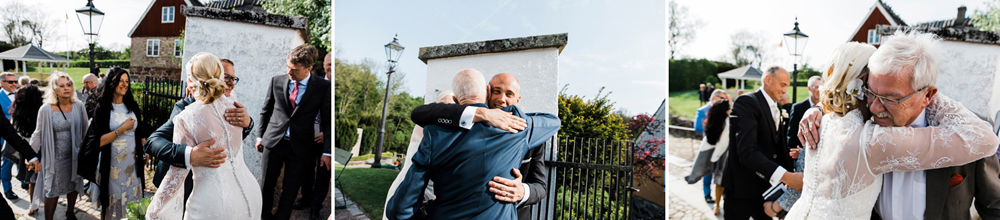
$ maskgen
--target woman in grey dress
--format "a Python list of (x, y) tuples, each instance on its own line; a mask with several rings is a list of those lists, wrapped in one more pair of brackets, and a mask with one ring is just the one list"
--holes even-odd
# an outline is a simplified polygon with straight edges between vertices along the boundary
[(90, 127), (81, 150), (79, 174), (90, 181), (98, 183), (100, 188), (98, 197), (100, 204), (103, 219), (122, 219), (127, 213), (126, 206), (128, 202), (139, 201), (142, 197), (144, 178), (144, 153), (141, 147), (142, 143), (149, 134), (150, 129), (138, 121), (142, 114), (135, 100), (130, 88), (130, 74), (120, 67), (114, 67), (108, 70), (107, 77), (92, 96), (96, 96), (96, 105)]
[(82, 141), (88, 126), (88, 120), (83, 103), (77, 100), (73, 82), (70, 76), (62, 72), (55, 72), (49, 78), (49, 88), (43, 98), (45, 102), (38, 111), (36, 128), (31, 136), (30, 142), (32, 147), (39, 151), (41, 155), (41, 171), (36, 181), (36, 187), (42, 190), (35, 190), (34, 202), (38, 203), (44, 198), (45, 219), (51, 219), (54, 214), (58, 197), (63, 195), (67, 195), (67, 207), (66, 219), (76, 220), (74, 209), (77, 196), (83, 189), (83, 178), (77, 175), (77, 158)]

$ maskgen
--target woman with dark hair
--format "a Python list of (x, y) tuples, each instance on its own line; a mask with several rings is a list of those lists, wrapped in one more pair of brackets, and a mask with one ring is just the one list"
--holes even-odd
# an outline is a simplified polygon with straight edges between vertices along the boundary
[(712, 170), (713, 182), (715, 186), (715, 210), (714, 214), (718, 215), (721, 210), (720, 205), (724, 189), (721, 185), (722, 181), (722, 173), (725, 167), (725, 159), (728, 155), (727, 151), (729, 143), (729, 116), (731, 109), (730, 101), (723, 99), (715, 102), (706, 114), (705, 127), (705, 138), (702, 145), (707, 144), (715, 148), (714, 149), (710, 160), (714, 165)]
[[(37, 112), (43, 103), (42, 92), (36, 86), (29, 84), (25, 84), (18, 89), (15, 96), (16, 97), (12, 105), (11, 110), (12, 125), (19, 135), (25, 139), (30, 139), (32, 133), (35, 129), (37, 121)], [(33, 201), (34, 197), (35, 182), (36, 174), (29, 169), (24, 177), (25, 181), (28, 185), (29, 201)], [(38, 205), (35, 203), (30, 203), (28, 214), (31, 215), (38, 211)]]
[(45, 215), (46, 219), (52, 219), (59, 196), (66, 195), (67, 205), (66, 219), (76, 220), (74, 211), (78, 193), (83, 190), (83, 178), (77, 175), (79, 152), (83, 137), (88, 127), (88, 117), (85, 112), (82, 102), (77, 99), (72, 78), (64, 72), (55, 72), (48, 77), (49, 87), (43, 97), (43, 104), (37, 111), (36, 125), (29, 142), (33, 149), (37, 149), (40, 155), (41, 170), (36, 179), (36, 187), (42, 190), (35, 190), (33, 197), (36, 208), (44, 200)]
[(144, 165), (142, 144), (150, 132), (149, 127), (138, 121), (142, 115), (141, 110), (134, 98), (130, 86), (130, 78), (128, 72), (119, 67), (112, 67), (108, 72), (107, 77), (92, 96), (97, 96), (92, 120), (81, 151), (81, 156), (79, 174), (85, 178), (99, 185), (99, 203), (102, 208), (102, 219), (122, 219), (127, 213), (125, 207), (128, 202), (141, 200), (144, 180)]
[[(721, 198), (721, 189), (720, 185), (721, 181), (721, 174), (722, 170), (719, 161), (728, 146), (729, 139), (728, 128), (728, 116), (731, 104), (726, 98), (722, 98), (708, 104), (708, 111), (703, 122), (704, 128), (703, 136), (700, 148), (690, 175), (685, 177), (688, 184), (694, 184), (701, 180), (707, 175), (713, 175), (713, 181), (716, 185), (716, 195), (714, 201), (708, 195), (706, 200), (710, 203), (715, 202), (717, 207), (716, 214), (718, 214), (718, 203)], [(708, 189), (707, 183), (705, 188)]]

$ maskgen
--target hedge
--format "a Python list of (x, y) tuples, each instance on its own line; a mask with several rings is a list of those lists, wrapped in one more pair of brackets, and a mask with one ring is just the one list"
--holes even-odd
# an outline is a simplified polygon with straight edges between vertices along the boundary
[(704, 59), (682, 59), (680, 60), (669, 60), (669, 91), (672, 92), (678, 91), (697, 90), (700, 84), (708, 82), (708, 77), (717, 75), (718, 66), (715, 62)]
[[(95, 60), (94, 62), (101, 68), (109, 68), (113, 66), (119, 66), (125, 68), (130, 68), (130, 60)], [(74, 67), (87, 68), (89, 67), (89, 60), (82, 61), (70, 61), (70, 67)]]

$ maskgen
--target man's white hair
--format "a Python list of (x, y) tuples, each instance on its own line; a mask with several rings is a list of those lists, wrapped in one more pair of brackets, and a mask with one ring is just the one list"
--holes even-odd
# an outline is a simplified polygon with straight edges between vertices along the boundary
[(875, 75), (879, 75), (900, 77), (900, 74), (911, 74), (911, 88), (915, 90), (935, 85), (940, 67), (940, 50), (939, 41), (935, 35), (927, 33), (920, 33), (913, 31), (906, 33), (898, 31), (891, 36), (887, 37), (876, 52), (871, 56), (868, 64), (871, 74)]
[(22, 77), (18, 78), (18, 81), (20, 85), (26, 85), (30, 83), (31, 78), (28, 76), (20, 76)]
[(84, 81), (92, 80), (93, 81), (96, 83), (98, 79), (99, 78), (95, 75), (91, 73), (87, 73), (89, 74), (85, 74), (82, 79)]
[[(458, 73), (453, 79), (452, 88), (458, 101), (472, 100), (476, 100), (480, 99), (485, 100), (486, 96), (486, 84), (482, 73), (474, 69), (467, 69)], [(459, 103), (462, 104), (470, 104), (468, 103)]]
[(807, 85), (808, 87), (819, 86), (821, 83), (822, 85), (822, 78), (819, 76), (813, 76), (808, 79), (808, 83)]

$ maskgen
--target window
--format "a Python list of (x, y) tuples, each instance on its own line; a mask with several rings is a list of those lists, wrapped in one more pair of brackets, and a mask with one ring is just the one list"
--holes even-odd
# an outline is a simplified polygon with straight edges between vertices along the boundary
[(158, 57), (159, 55), (160, 41), (159, 39), (147, 39), (146, 44), (147, 42), (146, 52), (146, 56), (149, 57)]
[(867, 42), (870, 44), (875, 45), (879, 45), (880, 43), (880, 41), (881, 35), (877, 33), (878, 32), (874, 29), (869, 29), (868, 32), (868, 38)]
[(168, 6), (170, 7), (163, 7), (162, 10), (162, 17), (161, 22), (164, 23), (173, 23), (174, 21), (174, 17), (175, 13), (174, 9), (176, 9), (172, 6)]
[(174, 44), (174, 55), (176, 58), (180, 58), (182, 57), (182, 53), (181, 42), (179, 39), (175, 39)]

